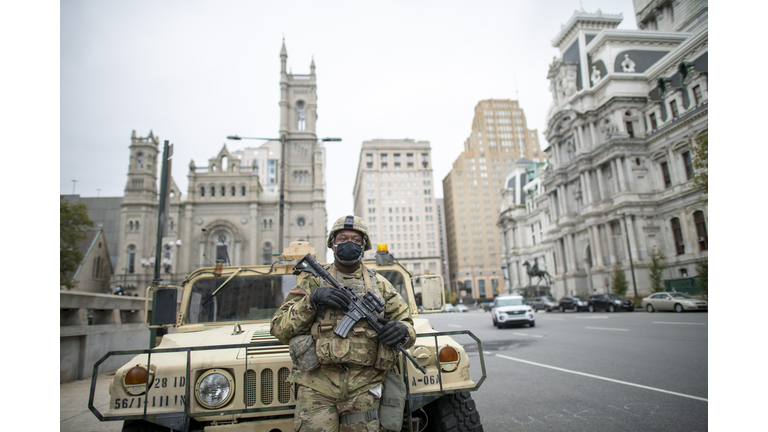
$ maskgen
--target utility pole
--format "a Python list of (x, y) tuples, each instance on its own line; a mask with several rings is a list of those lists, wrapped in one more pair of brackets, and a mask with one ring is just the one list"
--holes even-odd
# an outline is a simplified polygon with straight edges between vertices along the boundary
[(79, 180), (72, 180), (73, 184), (73, 188), (72, 195), (76, 194), (75, 193), (75, 188), (76, 182)]

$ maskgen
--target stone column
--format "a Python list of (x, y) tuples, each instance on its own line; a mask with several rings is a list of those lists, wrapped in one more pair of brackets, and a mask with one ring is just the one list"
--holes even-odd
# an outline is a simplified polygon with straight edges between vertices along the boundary
[(622, 190), (620, 190), (617, 171), (616, 166), (616, 159), (612, 159), (611, 161), (610, 159), (609, 165), (612, 175), (612, 179), (614, 194), (612, 195), (616, 195)]
[(596, 171), (597, 175), (598, 190), (599, 198), (600, 201), (604, 200), (606, 197), (604, 190), (602, 171), (601, 167), (597, 167)]
[(597, 137), (596, 135), (594, 122), (590, 122), (589, 124), (591, 140), (592, 140), (592, 146), (596, 146), (597, 144)]
[(589, 232), (591, 245), (593, 245), (592, 249), (596, 259), (594, 264), (601, 267), (604, 265), (603, 260), (601, 241), (599, 234), (599, 225), (594, 225), (589, 227)]
[(580, 143), (582, 147), (587, 147), (587, 146), (584, 141), (583, 134), (583, 124), (578, 126), (577, 127), (577, 132), (579, 140)]
[[(670, 146), (667, 149), (668, 164), (668, 168), (670, 172), (670, 176), (673, 187), (682, 177), (678, 176), (678, 169), (674, 153)], [(669, 115), (671, 116), (671, 112)]]
[(626, 180), (624, 172), (624, 165), (622, 156), (615, 159), (616, 163), (616, 168), (618, 175), (619, 185), (622, 191), (627, 191), (627, 187)]
[(576, 270), (579, 268), (578, 255), (576, 249), (576, 242), (575, 238), (576, 234), (575, 233), (567, 235), (570, 242), (570, 246), (571, 260), (573, 264), (573, 269)]
[(587, 198), (586, 184), (585, 181), (584, 176), (584, 172), (583, 172), (579, 174), (579, 180), (581, 191), (582, 203), (582, 207), (588, 203)]
[(587, 199), (590, 203), (594, 201), (594, 198), (592, 193), (591, 172), (592, 171), (588, 170), (584, 172), (584, 175), (586, 187), (586, 189)]
[(639, 251), (640, 259), (647, 259), (649, 256), (649, 252), (647, 246), (646, 237), (643, 229), (642, 222), (642, 218), (639, 217), (637, 221), (637, 226), (636, 228), (637, 232), (638, 246)]
[(626, 157), (622, 159), (623, 161), (622, 165), (625, 171), (625, 182), (628, 191), (636, 191), (636, 185), (635, 187), (634, 177), (632, 173), (632, 161)]
[(608, 241), (609, 255), (610, 264), (615, 264), (618, 262), (613, 239), (613, 235), (610, 223), (605, 223), (606, 237)]

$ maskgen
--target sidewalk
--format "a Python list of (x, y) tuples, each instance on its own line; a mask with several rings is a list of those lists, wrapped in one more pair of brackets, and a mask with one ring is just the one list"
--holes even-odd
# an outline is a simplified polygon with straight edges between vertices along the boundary
[[(88, 402), (91, 380), (87, 379), (60, 384), (60, 432), (121, 432), (123, 421), (111, 421), (101, 422), (88, 408)], [(115, 374), (105, 374), (98, 377), (94, 401), (94, 406), (101, 412), (106, 411), (109, 400), (108, 386)]]

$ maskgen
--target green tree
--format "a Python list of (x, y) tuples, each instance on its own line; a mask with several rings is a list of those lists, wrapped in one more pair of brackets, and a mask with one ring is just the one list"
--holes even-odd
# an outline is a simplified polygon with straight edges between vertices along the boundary
[(663, 271), (668, 268), (664, 263), (667, 258), (664, 253), (659, 250), (656, 249), (650, 254), (651, 262), (649, 278), (651, 285), (651, 292), (655, 293), (664, 291), (665, 289), (663, 278)]
[(701, 290), (705, 294), (703, 295), (708, 295), (708, 260), (698, 260), (695, 265), (695, 270), (697, 271), (698, 275), (696, 279), (697, 284)]
[(87, 237), (87, 230), (93, 228), (94, 222), (88, 217), (86, 204), (80, 203), (74, 204), (62, 199), (60, 202), (60, 285), (64, 286), (68, 289), (73, 289), (77, 283), (70, 278), (78, 267), (84, 257), (82, 252), (77, 249), (77, 243)]
[(693, 181), (696, 188), (704, 191), (703, 201), (707, 203), (708, 185), (708, 131), (703, 131), (696, 136), (694, 143), (691, 149), (692, 158), (692, 162), (695, 169)]
[(623, 270), (618, 268), (611, 273), (611, 291), (622, 296), (626, 295), (629, 285), (625, 274)]

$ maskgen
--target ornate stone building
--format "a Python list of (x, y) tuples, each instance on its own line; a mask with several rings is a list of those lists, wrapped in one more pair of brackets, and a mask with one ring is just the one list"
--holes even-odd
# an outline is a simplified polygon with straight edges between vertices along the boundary
[[(533, 198), (534, 207), (543, 217), (502, 218), (499, 223), (503, 230), (527, 230), (526, 224), (538, 219), (542, 222), (546, 270), (554, 277), (553, 294), (558, 297), (568, 294), (609, 291), (609, 275), (615, 268), (624, 270), (630, 283), (629, 295), (633, 295), (631, 268), (633, 263), (639, 295), (648, 293), (649, 254), (657, 248), (667, 256), (665, 279), (695, 276), (694, 265), (699, 260), (707, 260), (707, 231), (708, 211), (701, 192), (694, 188), (691, 148), (697, 135), (708, 128), (708, 40), (707, 1), (634, 1), (639, 30), (616, 30), (622, 15), (576, 12), (551, 43), (562, 53), (552, 61), (549, 72), (553, 102), (549, 112), (546, 136), (550, 145), (545, 151), (550, 162), (541, 179), (542, 193)], [(532, 246), (523, 245), (521, 250), (509, 249), (508, 256), (531, 254)]]
[[(173, 180), (170, 185), (170, 207), (168, 236), (163, 238), (162, 265), (164, 282), (181, 282), (184, 276), (196, 268), (213, 266), (217, 259), (228, 259), (231, 265), (269, 264), (274, 261), (272, 254), (278, 253), (279, 214), (280, 150), (280, 141), (269, 141), (260, 148), (230, 152), (226, 145), (201, 168), (191, 161), (188, 167), (188, 189), (185, 196)], [(317, 248), (318, 260), (325, 261), (324, 239), (327, 233), (327, 216), (325, 208), (325, 150), (316, 139), (316, 80), (314, 59), (307, 75), (288, 74), (286, 70), (287, 53), (284, 42), (281, 53), (280, 108), (280, 124), (278, 136), (285, 135), (284, 248), (292, 241), (311, 241)], [(137, 137), (134, 131), (131, 138), (128, 178), (121, 208), (121, 224), (118, 260), (112, 285), (126, 287), (129, 292), (143, 291), (153, 279), (158, 205), (158, 156), (162, 153), (161, 140), (151, 132), (147, 137)], [(266, 186), (260, 176), (259, 160), (267, 161)], [(173, 165), (177, 173), (183, 165)]]

